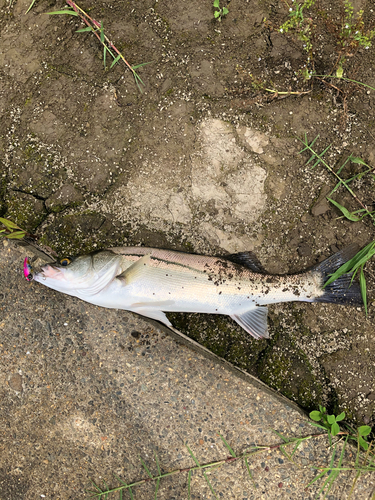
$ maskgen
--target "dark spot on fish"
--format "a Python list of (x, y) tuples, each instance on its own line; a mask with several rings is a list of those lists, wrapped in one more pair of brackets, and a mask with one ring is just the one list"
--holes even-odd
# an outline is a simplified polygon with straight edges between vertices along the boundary
[(223, 294), (222, 293), (222, 291), (219, 291), (219, 295)]
[(273, 282), (273, 278), (272, 277), (268, 277), (265, 281), (267, 282), (265, 283), (272, 283)]
[(269, 289), (268, 289), (263, 292), (265, 295), (269, 293)]
[(293, 292), (294, 295), (299, 296), (300, 296), (300, 293), (298, 289), (295, 289)]
[(237, 287), (239, 291), (240, 289), (241, 291), (241, 287)]
[(137, 331), (132, 331), (131, 334), (134, 338), (139, 339), (141, 335), (141, 333)]
[(284, 288), (283, 290), (282, 288), (282, 292), (287, 292), (288, 290), (288, 288)]

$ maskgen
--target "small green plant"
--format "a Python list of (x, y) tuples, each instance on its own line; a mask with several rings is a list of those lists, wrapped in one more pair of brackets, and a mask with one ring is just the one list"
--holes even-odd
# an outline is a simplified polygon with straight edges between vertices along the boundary
[(371, 41), (375, 35), (375, 29), (366, 29), (363, 19), (364, 11), (360, 9), (355, 15), (353, 6), (350, 0), (343, 0), (335, 6), (340, 10), (340, 16), (336, 15), (318, 5), (317, 0), (293, 1), (289, 3), (283, 0), (288, 9), (288, 19), (277, 29), (281, 33), (288, 33), (302, 42), (303, 49), (307, 54), (307, 61), (305, 66), (301, 71), (302, 76), (307, 80), (314, 76), (322, 76), (315, 74), (315, 55), (317, 51), (317, 46), (322, 27), (325, 27), (325, 35), (331, 34), (335, 40), (337, 56), (334, 66), (326, 77), (331, 76), (342, 78), (344, 71), (344, 65), (348, 57), (352, 57), (359, 47), (371, 48)]
[[(103, 22), (100, 23), (91, 17), (80, 7), (72, 0), (65, 0), (69, 7), (58, 11), (49, 12), (48, 15), (70, 15), (79, 17), (86, 26), (87, 27), (77, 30), (78, 33), (87, 32), (92, 32), (97, 38), (103, 46), (103, 60), (104, 68), (107, 69), (107, 54), (109, 54), (112, 58), (110, 69), (115, 66), (121, 59), (124, 63), (132, 73), (136, 84), (141, 93), (143, 90), (144, 83), (136, 70), (137, 69), (150, 63), (149, 62), (131, 66), (122, 54), (105, 34), (104, 29)], [(26, 13), (28, 13), (33, 6), (36, 0), (33, 0), (30, 5)]]
[[(299, 153), (308, 152), (312, 154), (306, 164), (313, 162), (312, 168), (314, 168), (321, 163), (336, 179), (337, 183), (327, 198), (332, 203), (342, 212), (343, 216), (352, 221), (358, 221), (362, 220), (366, 217), (370, 217), (375, 225), (375, 211), (370, 211), (366, 205), (362, 202), (350, 186), (354, 181), (359, 181), (367, 175), (373, 180), (375, 180), (375, 175), (373, 174), (374, 168), (369, 166), (360, 158), (350, 154), (342, 165), (336, 169), (327, 163), (323, 157), (332, 145), (327, 146), (320, 154), (313, 147), (320, 135), (316, 136), (310, 144), (305, 133), (304, 139), (300, 140), (303, 143), (304, 147)], [(342, 185), (351, 195), (361, 207), (361, 209), (351, 212), (347, 209), (331, 198), (332, 196)], [(343, 170), (348, 163), (351, 163), (364, 166), (364, 170), (346, 179), (341, 176)]]
[[(319, 154), (313, 147), (319, 136), (319, 134), (310, 144), (305, 133), (304, 139), (300, 140), (305, 147), (298, 153), (309, 152), (311, 155), (306, 165), (313, 161), (312, 169), (321, 163), (336, 179), (337, 183), (327, 198), (335, 207), (339, 209), (345, 218), (351, 221), (356, 222), (363, 220), (365, 217), (369, 217), (375, 225), (375, 211), (370, 211), (353, 190), (350, 185), (354, 180), (360, 180), (367, 175), (374, 181), (375, 177), (373, 173), (373, 168), (368, 165), (360, 158), (356, 157), (351, 154), (339, 168), (335, 168), (328, 164), (323, 157), (329, 149), (331, 145), (327, 147)], [(367, 315), (367, 296), (366, 292), (367, 288), (364, 272), (364, 266), (375, 254), (375, 241), (370, 243), (336, 271), (325, 284), (325, 287), (344, 274), (348, 273), (352, 273), (352, 281), (359, 270), (359, 282), (366, 315)], [(332, 199), (332, 196), (342, 185), (362, 208), (354, 211), (350, 211), (336, 201)], [(346, 179), (342, 177), (343, 168), (350, 162), (354, 164), (363, 166), (364, 170)]]
[(214, 15), (215, 19), (216, 19), (220, 22), (221, 22), (222, 18), (226, 16), (229, 12), (228, 8), (226, 7), (221, 8), (220, 5), (220, 0), (214, 0), (213, 4), (214, 10), (215, 8)]
[(17, 226), (16, 224), (9, 220), (4, 218), (0, 218), (0, 223), (3, 227), (2, 229), (0, 225), (0, 238), (15, 239), (21, 239), (25, 237), (26, 235), (28, 236), (32, 236), (24, 230)]
[[(224, 459), (206, 464), (201, 464), (189, 446), (185, 443), (186, 448), (195, 465), (191, 467), (183, 469), (177, 469), (166, 473), (162, 473), (157, 455), (154, 451), (154, 456), (158, 473), (153, 475), (149, 468), (140, 456), (141, 463), (146, 473), (147, 478), (128, 484), (115, 475), (116, 480), (121, 484), (117, 487), (111, 488), (104, 482), (104, 488), (91, 481), (95, 489), (87, 492), (90, 494), (89, 499), (107, 500), (110, 493), (119, 493), (122, 500), (122, 491), (129, 490), (130, 498), (134, 500), (132, 488), (136, 487), (151, 481), (155, 483), (155, 487), (154, 498), (157, 499), (160, 481), (166, 477), (182, 473), (188, 473), (187, 479), (188, 499), (190, 500), (191, 496), (191, 479), (193, 471), (200, 471), (204, 477), (209, 487), (212, 494), (217, 500), (219, 499), (206, 473), (209, 469), (215, 469), (226, 464), (243, 460), (250, 478), (256, 488), (251, 472), (248, 461), (249, 457), (255, 454), (279, 448), (291, 443), (295, 443), (296, 439), (293, 438), (282, 445), (266, 446), (254, 446), (249, 450), (241, 454), (236, 454), (221, 434), (218, 435), (227, 449), (230, 455)], [(297, 439), (301, 441), (312, 438), (310, 437)]]
[(321, 422), (321, 424), (311, 424), (318, 427), (323, 428), (328, 430), (329, 435), (336, 436), (340, 432), (340, 428), (338, 422), (344, 420), (345, 416), (345, 412), (343, 412), (337, 416), (327, 414), (325, 407), (319, 405), (319, 411), (313, 411), (309, 413), (310, 418), (316, 422)]
[[(375, 472), (375, 455), (372, 449), (372, 444), (366, 441), (372, 429), (368, 426), (360, 426), (356, 431), (346, 423), (347, 431), (340, 429), (338, 422), (342, 422), (345, 417), (345, 411), (337, 416), (327, 414), (325, 407), (319, 406), (319, 411), (314, 411), (309, 414), (314, 421), (313, 426), (323, 429), (324, 433), (289, 438), (274, 430), (281, 440), (281, 443), (269, 446), (256, 445), (237, 455), (222, 435), (218, 434), (229, 454), (226, 458), (205, 464), (201, 464), (189, 446), (184, 444), (195, 465), (182, 469), (177, 469), (163, 473), (156, 452), (154, 456), (157, 473), (153, 474), (141, 456), (140, 461), (145, 472), (146, 478), (128, 483), (114, 475), (118, 485), (111, 488), (104, 480), (102, 487), (91, 480), (94, 490), (89, 490), (89, 499), (110, 500), (110, 498), (122, 500), (124, 491), (129, 492), (130, 498), (134, 500), (134, 489), (146, 483), (153, 483), (155, 487), (153, 498), (157, 500), (160, 483), (166, 477), (179, 474), (187, 474), (187, 498), (191, 500), (191, 480), (193, 472), (201, 472), (214, 498), (219, 499), (206, 473), (237, 461), (243, 461), (254, 487), (257, 488), (249, 463), (252, 456), (262, 453), (270, 453), (274, 451), (279, 451), (290, 461), (298, 466), (296, 462), (297, 452), (301, 444), (309, 440), (328, 436), (329, 445), (332, 449), (329, 465), (311, 468), (320, 472), (307, 486), (313, 485), (318, 479), (323, 479), (323, 484), (319, 491), (318, 496), (326, 490), (325, 497), (329, 492), (334, 480), (342, 473), (355, 471), (356, 473), (351, 490), (351, 494), (360, 475), (367, 472)], [(354, 463), (345, 456), (346, 445), (350, 439), (357, 444), (357, 451)], [(342, 447), (337, 465), (336, 460), (337, 447), (343, 440)], [(333, 438), (339, 439), (333, 444)]]
[[(330, 447), (332, 448), (332, 453), (330, 463), (328, 467), (321, 467), (317, 469), (321, 472), (307, 485), (309, 486), (320, 479), (323, 479), (323, 484), (319, 491), (318, 496), (324, 493), (324, 499), (328, 495), (333, 483), (342, 472), (353, 470), (357, 472), (353, 482), (349, 495), (350, 498), (354, 490), (355, 485), (361, 474), (375, 471), (374, 464), (375, 456), (371, 449), (373, 443), (368, 443), (367, 439), (371, 431), (371, 427), (367, 425), (360, 426), (356, 430), (347, 424), (348, 431), (341, 431), (338, 422), (344, 421), (345, 417), (345, 412), (340, 413), (338, 416), (328, 414), (325, 407), (319, 405), (319, 411), (312, 411), (309, 415), (314, 422), (312, 425), (325, 430), (326, 428)], [(343, 466), (347, 444), (350, 439), (357, 444), (357, 451), (354, 464), (347, 466)], [(339, 435), (344, 440), (337, 465), (335, 464), (338, 440), (334, 445), (332, 438)], [(364, 455), (362, 450), (367, 451)]]

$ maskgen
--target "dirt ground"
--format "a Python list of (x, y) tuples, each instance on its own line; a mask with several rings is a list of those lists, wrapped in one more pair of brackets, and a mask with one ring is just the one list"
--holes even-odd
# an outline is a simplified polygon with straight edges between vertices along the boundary
[[(101, 43), (90, 33), (75, 33), (82, 25), (77, 17), (44, 15), (65, 6), (63, 1), (38, 0), (26, 16), (30, 0), (0, 1), (1, 31), (0, 62), (0, 108), (1, 186), (0, 213), (39, 237), (38, 244), (48, 246), (62, 258), (110, 246), (144, 245), (211, 254), (253, 250), (269, 273), (292, 273), (306, 269), (354, 241), (361, 247), (375, 239), (374, 225), (369, 217), (357, 223), (339, 217), (341, 213), (325, 200), (337, 181), (321, 164), (312, 169), (299, 139), (320, 136), (315, 145), (319, 152), (331, 144), (325, 157), (336, 170), (351, 153), (375, 168), (374, 90), (345, 81), (313, 79), (305, 82), (298, 72), (307, 62), (301, 43), (275, 30), (288, 16), (283, 1), (232, 0), (228, 5), (229, 14), (220, 22), (214, 20), (212, 1), (151, 0), (82, 1), (78, 4), (103, 24), (107, 34), (131, 64), (150, 63), (138, 70), (145, 85), (141, 94), (124, 64), (104, 71)], [(270, 340), (255, 341), (228, 318), (179, 314), (169, 315), (174, 325), (216, 353), (267, 383), (309, 411), (323, 403), (333, 412), (345, 411), (351, 420), (372, 425), (375, 420), (375, 356), (374, 299), (375, 266), (371, 262), (366, 267), (369, 307), (367, 319), (363, 309), (332, 305), (292, 303), (272, 306), (269, 319)], [(375, 88), (374, 51), (361, 48), (346, 60), (343, 75)], [(323, 26), (317, 27), (315, 65), (318, 74), (328, 74), (337, 60), (335, 35)], [(369, 210), (374, 209), (374, 178), (368, 175), (352, 187)], [(351, 211), (362, 208), (342, 187), (332, 196)], [(375, 25), (374, 2), (354, 1), (355, 9), (364, 8), (366, 25)], [(364, 168), (360, 164), (348, 163), (341, 175), (348, 177)], [(330, 12), (330, 3), (319, 3)], [(278, 95), (264, 89), (279, 90)]]

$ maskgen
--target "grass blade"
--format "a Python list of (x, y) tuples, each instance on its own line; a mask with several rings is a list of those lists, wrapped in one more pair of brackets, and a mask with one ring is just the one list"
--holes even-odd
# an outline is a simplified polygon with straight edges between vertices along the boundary
[(155, 460), (157, 465), (157, 468), (159, 476), (161, 475), (161, 471), (159, 463), (156, 452), (154, 451)]
[(292, 458), (295, 453), (302, 442), (303, 441), (302, 439), (298, 439), (294, 448), (290, 456)]
[(286, 443), (287, 443), (290, 441), (287, 439), (283, 436), (277, 431), (273, 429), (272, 428), (273, 432), (274, 432)]
[(145, 463), (141, 457), (139, 457), (142, 464), (146, 472), (151, 479), (153, 479), (153, 477), (150, 471)]
[(85, 32), (93, 31), (92, 27), (90, 25), (89, 27), (81, 28), (83, 29), (76, 30), (76, 33), (80, 33)]
[(279, 449), (284, 456), (289, 460), (291, 460), (291, 458), (287, 452), (286, 451), (284, 447), (285, 446), (280, 446)]
[(50, 15), (54, 15), (67, 14), (75, 16), (78, 16), (78, 12), (77, 14), (74, 10), (64, 9), (66, 10), (55, 11), (47, 13), (45, 14)]
[(106, 70), (106, 53), (107, 49), (106, 45), (104, 45), (103, 50), (103, 61), (104, 67)]
[(100, 490), (102, 489), (91, 480), (90, 481), (95, 488), (98, 492), (103, 493), (103, 490)]
[(150, 64), (153, 62), (151, 61), (149, 62), (142, 63), (135, 65), (133, 65), (132, 68), (134, 70), (140, 68), (138, 67), (142, 67), (148, 64)]
[(21, 229), (16, 224), (11, 221), (7, 219), (1, 218), (0, 216), (0, 223), (2, 224), (9, 229)]
[(200, 464), (187, 444), (185, 442), (185, 445), (189, 453), (198, 467), (200, 467)]
[(368, 315), (367, 306), (367, 291), (366, 282), (363, 269), (363, 266), (361, 266), (359, 281), (360, 283), (360, 287), (362, 298), (364, 305), (366, 317)]
[(29, 12), (35, 3), (36, 0), (32, 0), (32, 1), (27, 10), (25, 13), (26, 14)]
[(101, 20), (100, 27), (100, 40), (103, 45), (104, 43), (105, 38), (104, 35), (104, 30), (103, 23)]
[(256, 484), (251, 473), (251, 472), (248, 462), (247, 458), (244, 459), (247, 470), (250, 478), (253, 484), (255, 489), (257, 488)]
[(192, 499), (191, 498), (191, 470), (189, 470), (188, 477), (188, 500)]
[(360, 266), (365, 264), (375, 253), (375, 241), (373, 241), (360, 251), (351, 259), (340, 267), (327, 281), (324, 285), (325, 287), (334, 281), (342, 275), (347, 273), (356, 271)]
[(355, 215), (348, 210), (333, 199), (327, 197), (328, 201), (329, 201), (338, 208), (347, 219), (355, 222), (360, 221), (362, 218)]
[(327, 473), (328, 469), (324, 468), (326, 469), (322, 469), (324, 470), (318, 474), (313, 480), (308, 483), (307, 487), (308, 487), (320, 479)]
[(222, 435), (220, 433), (218, 434), (226, 447), (230, 453), (232, 457), (236, 457), (236, 455), (232, 448), (230, 446)]
[(155, 493), (155, 500), (157, 500), (157, 495), (159, 487), (160, 482), (160, 478), (158, 478), (156, 482)]
[(203, 474), (209, 487), (211, 491), (211, 492), (217, 500), (218, 500), (218, 498), (208, 478), (206, 472), (203, 471)]
[(10, 233), (5, 236), (9, 239), (21, 239), (25, 236), (25, 232), (23, 231), (18, 231), (16, 232)]
[(110, 69), (121, 59), (121, 55), (118, 55), (113, 61), (110, 67)]

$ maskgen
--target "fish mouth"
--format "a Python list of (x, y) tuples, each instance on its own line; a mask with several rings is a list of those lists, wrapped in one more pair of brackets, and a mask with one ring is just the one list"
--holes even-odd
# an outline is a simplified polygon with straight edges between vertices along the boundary
[(37, 282), (40, 278), (44, 279), (48, 278), (61, 280), (63, 277), (63, 273), (60, 268), (54, 265), (48, 264), (41, 266), (40, 271), (35, 271), (30, 262), (27, 256), (24, 261), (23, 268), (23, 273), (26, 280), (29, 281), (36, 280)]
[(60, 281), (64, 279), (64, 274), (61, 269), (60, 269), (56, 266), (50, 264), (46, 264), (42, 266), (41, 265), (40, 271), (36, 272), (31, 271), (33, 272), (28, 276), (32, 276), (31, 277), (26, 277), (26, 271), (24, 270), (25, 275), (26, 279), (30, 280), (33, 279), (36, 281), (46, 280), (47, 279), (58, 280)]
[(41, 272), (38, 274), (41, 274), (44, 278), (61, 279), (62, 279), (63, 275), (62, 270), (55, 266), (50, 264), (46, 264), (41, 267)]

